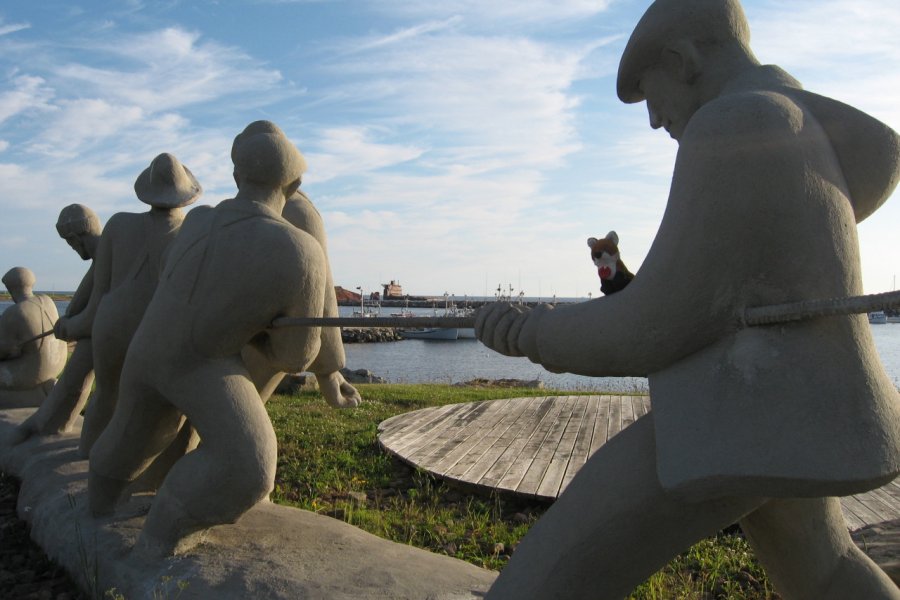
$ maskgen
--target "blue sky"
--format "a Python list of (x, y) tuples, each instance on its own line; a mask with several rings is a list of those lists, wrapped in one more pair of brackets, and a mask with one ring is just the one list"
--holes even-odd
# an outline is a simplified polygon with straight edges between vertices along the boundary
[[(369, 291), (394, 278), (413, 294), (491, 295), (500, 283), (531, 296), (597, 296), (599, 283), (584, 240), (616, 229), (624, 261), (634, 272), (647, 253), (661, 219), (677, 146), (663, 131), (651, 131), (644, 105), (622, 105), (615, 96), (615, 75), (621, 51), (648, 0), (308, 0), (109, 2), (43, 0), (3, 4), (0, 20), (0, 271), (19, 264), (35, 270), (39, 289), (74, 290), (86, 267), (53, 230), (59, 210), (73, 201), (89, 205), (106, 221), (114, 212), (147, 210), (134, 196), (133, 181), (158, 152), (173, 152), (194, 172), (206, 191), (199, 203), (213, 204), (234, 194), (229, 155), (232, 137), (254, 119), (271, 119), (280, 125), (306, 156), (310, 167), (302, 185), (324, 215), (336, 284)], [(900, 130), (900, 3), (877, 0), (746, 0), (755, 53), (762, 62), (780, 64), (811, 90), (851, 103)], [(889, 291), (900, 268), (900, 198), (897, 194), (859, 228), (866, 293)]]

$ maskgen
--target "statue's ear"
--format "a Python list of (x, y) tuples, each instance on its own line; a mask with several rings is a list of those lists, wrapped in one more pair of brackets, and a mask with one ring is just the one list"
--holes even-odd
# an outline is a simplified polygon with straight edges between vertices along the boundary
[(610, 241), (615, 245), (618, 246), (619, 240), (617, 233), (615, 231), (611, 231), (607, 234), (606, 239)]
[(598, 241), (598, 239), (594, 237), (591, 237), (587, 239), (587, 244), (591, 249)]
[(686, 84), (690, 84), (694, 82), (700, 74), (701, 58), (696, 46), (690, 40), (684, 39), (680, 39), (667, 44), (662, 53), (662, 64), (681, 81)]

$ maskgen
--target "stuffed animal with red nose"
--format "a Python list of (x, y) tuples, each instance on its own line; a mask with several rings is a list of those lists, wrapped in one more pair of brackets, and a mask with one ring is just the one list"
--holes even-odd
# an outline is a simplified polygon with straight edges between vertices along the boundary
[(601, 280), (601, 292), (606, 295), (620, 291), (626, 287), (634, 277), (621, 260), (618, 247), (619, 238), (615, 231), (611, 231), (603, 238), (588, 237), (587, 243), (591, 250), (591, 259), (598, 269), (598, 274)]

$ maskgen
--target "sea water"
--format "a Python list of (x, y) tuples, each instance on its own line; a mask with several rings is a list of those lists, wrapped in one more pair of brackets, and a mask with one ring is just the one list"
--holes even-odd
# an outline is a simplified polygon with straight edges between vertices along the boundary
[[(516, 358), (504, 356), (490, 350), (474, 339), (461, 339), (454, 341), (426, 340), (408, 340), (380, 343), (346, 344), (347, 368), (368, 370), (392, 383), (458, 383), (478, 378), (499, 379), (541, 380), (547, 388), (569, 390), (624, 391), (646, 391), (647, 383), (645, 378), (599, 378), (549, 372), (525, 358)], [(900, 389), (900, 323), (870, 325), (875, 344), (886, 372), (895, 385)], [(424, 316), (433, 314), (433, 309), (413, 309), (415, 315)], [(352, 314), (354, 307), (341, 307), (341, 316)], [(57, 301), (59, 312), (63, 313), (68, 303), (64, 301)], [(0, 301), (0, 313), (13, 303), (6, 301)], [(381, 308), (381, 316), (387, 316), (395, 309)]]

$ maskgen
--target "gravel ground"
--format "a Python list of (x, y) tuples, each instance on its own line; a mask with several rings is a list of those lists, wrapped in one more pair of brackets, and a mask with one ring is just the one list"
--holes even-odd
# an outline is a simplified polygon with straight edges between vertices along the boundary
[(17, 517), (16, 504), (19, 488), (19, 481), (0, 472), (0, 599), (9, 600), (87, 600), (61, 567), (50, 561), (39, 546), (30, 539), (28, 525)]

